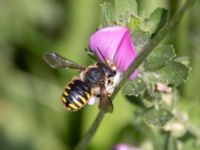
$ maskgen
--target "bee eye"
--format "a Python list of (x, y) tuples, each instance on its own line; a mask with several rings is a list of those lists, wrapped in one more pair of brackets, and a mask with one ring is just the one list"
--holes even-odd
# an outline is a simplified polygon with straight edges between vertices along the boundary
[(115, 71), (117, 70), (113, 71), (113, 75), (116, 75), (117, 72)]
[(116, 75), (116, 71), (110, 71), (107, 75), (108, 77), (112, 77)]

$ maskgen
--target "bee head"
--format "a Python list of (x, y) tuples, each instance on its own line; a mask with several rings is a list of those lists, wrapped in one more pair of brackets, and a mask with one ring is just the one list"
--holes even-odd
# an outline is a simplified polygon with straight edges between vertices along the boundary
[(111, 78), (109, 77), (114, 77), (116, 74), (116, 70), (112, 68), (112, 67), (107, 64), (101, 63), (96, 64), (98, 65), (100, 69), (102, 69), (104, 73), (106, 76), (106, 77)]

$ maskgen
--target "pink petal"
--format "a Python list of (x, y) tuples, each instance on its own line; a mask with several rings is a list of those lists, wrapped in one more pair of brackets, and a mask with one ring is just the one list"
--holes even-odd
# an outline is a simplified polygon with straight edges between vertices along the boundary
[[(114, 63), (119, 71), (123, 73), (127, 70), (132, 61), (137, 57), (137, 53), (134, 47), (130, 32), (129, 32), (128, 28), (120, 26), (111, 26), (113, 27), (108, 27), (101, 29), (94, 33), (92, 35), (90, 39), (90, 44), (89, 44), (91, 51), (95, 53), (102, 62), (104, 62), (104, 59), (109, 60)], [(137, 76), (138, 72), (136, 71), (131, 75), (130, 79), (132, 79), (132, 80)]]
[[(109, 60), (113, 62), (114, 57), (117, 50), (119, 44), (124, 35), (127, 31), (128, 30), (124, 27), (116, 26), (111, 26), (113, 27), (109, 27), (103, 28), (92, 34), (91, 39), (90, 37), (90, 42), (89, 46), (92, 52), (93, 52), (97, 55), (100, 60), (104, 62), (104, 59), (102, 58), (102, 54), (103, 56), (106, 60)], [(98, 52), (101, 51), (101, 54)]]
[[(123, 38), (122, 38), (117, 50), (116, 53), (114, 60), (114, 63), (117, 67), (119, 71), (123, 73), (124, 72), (128, 69), (131, 64), (135, 59), (137, 56), (137, 52), (134, 46), (131, 36), (130, 32), (129, 32), (127, 28), (127, 31)], [(139, 71), (136, 71), (132, 74), (130, 79), (132, 79), (132, 80), (137, 76), (138, 72)]]
[(130, 80), (134, 80), (137, 76), (139, 72), (138, 70), (137, 70), (133, 72), (130, 77)]
[(131, 145), (125, 144), (118, 144), (114, 146), (113, 150), (141, 150), (141, 148), (135, 147)]

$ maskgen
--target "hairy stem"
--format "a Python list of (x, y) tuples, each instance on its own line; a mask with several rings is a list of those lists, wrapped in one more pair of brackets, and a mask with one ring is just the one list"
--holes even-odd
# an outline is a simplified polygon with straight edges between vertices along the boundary
[[(114, 99), (117, 93), (118, 93), (122, 86), (130, 76), (140, 65), (145, 59), (154, 49), (165, 36), (167, 33), (169, 31), (179, 22), (183, 15), (189, 7), (195, 0), (186, 0), (185, 4), (183, 6), (172, 18), (153, 38), (143, 47), (141, 52), (136, 59), (130, 66), (129, 68), (124, 74), (121, 81), (120, 82), (116, 88), (112, 96), (112, 100)], [(87, 147), (90, 141), (97, 130), (99, 126), (105, 115), (105, 113), (101, 111), (100, 111), (96, 117), (93, 123), (85, 135), (79, 143), (75, 149), (78, 150), (85, 150)]]
[(86, 149), (89, 142), (93, 136), (94, 134), (97, 130), (105, 114), (104, 112), (100, 110), (93, 123), (89, 129), (84, 137), (79, 143), (76, 147), (75, 150), (84, 150)]
[(169, 131), (168, 133), (167, 131), (167, 133), (164, 145), (163, 150), (168, 150), (169, 149), (170, 137), (171, 136)]

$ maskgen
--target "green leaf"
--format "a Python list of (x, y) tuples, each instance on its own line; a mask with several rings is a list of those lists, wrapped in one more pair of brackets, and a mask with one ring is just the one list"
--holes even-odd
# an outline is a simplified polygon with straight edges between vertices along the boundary
[(200, 149), (200, 145), (198, 144), (197, 140), (189, 140), (185, 142), (184, 141), (183, 149), (181, 150), (199, 150)]
[(157, 110), (153, 109), (155, 110), (151, 110), (146, 113), (145, 112), (144, 119), (144, 120), (147, 125), (159, 127), (163, 127), (168, 121), (172, 119), (173, 115), (171, 112), (165, 109), (161, 109)]
[(136, 0), (115, 0), (114, 3), (115, 11), (114, 15), (115, 13), (115, 20), (120, 20), (121, 18), (123, 19), (127, 19), (132, 15), (137, 15), (137, 5)]
[(162, 67), (173, 58), (176, 56), (175, 53), (174, 49), (172, 45), (167, 45), (169, 46), (164, 46), (156, 48), (147, 58), (144, 63), (145, 70), (146, 69), (153, 71), (161, 68)]
[(179, 62), (187, 66), (189, 66), (190, 63), (189, 58), (188, 56), (178, 56), (180, 57), (176, 57), (174, 60), (174, 61)]
[(153, 84), (150, 82), (145, 83), (147, 84), (147, 89), (144, 94), (143, 97), (142, 102), (143, 100), (144, 105), (149, 108), (151, 107), (159, 104), (161, 99), (161, 93), (160, 93), (156, 91), (155, 90), (155, 84)]
[(132, 95), (137, 96), (142, 92), (145, 90), (146, 90), (146, 85), (144, 81), (143, 82), (142, 78), (137, 77), (136, 79), (132, 81), (133, 80), (128, 80), (123, 88), (123, 94), (126, 95), (130, 96)]
[(156, 9), (152, 12), (150, 16), (144, 23), (144, 28), (142, 28), (146, 31), (153, 33), (155, 33), (162, 28), (163, 25), (166, 24), (168, 16), (168, 11), (166, 9), (162, 8), (158, 8)]
[[(183, 135), (183, 136), (179, 138), (179, 140), (185, 143), (186, 141), (193, 140), (196, 138), (195, 134), (191, 133), (193, 132), (188, 131)], [(199, 131), (197, 130), (195, 131), (194, 132), (195, 133)]]
[(141, 97), (139, 96), (126, 96), (127, 101), (134, 105), (138, 106), (144, 109), (146, 108)]
[(139, 29), (137, 30), (132, 33), (132, 37), (134, 42), (134, 44), (138, 52), (140, 52), (143, 46), (148, 42), (151, 37), (151, 34), (148, 32), (143, 31)]
[(178, 62), (171, 61), (173, 62), (168, 63), (166, 66), (159, 70), (159, 77), (161, 81), (166, 82), (169, 84), (171, 84), (175, 86), (177, 86), (181, 84), (186, 80), (187, 80), (189, 73), (189, 68), (186, 66)]
[(142, 21), (141, 19), (136, 16), (134, 16), (132, 15), (129, 19), (127, 25), (128, 27), (131, 31), (135, 31), (139, 29), (141, 25)]
[(104, 3), (99, 6), (101, 6), (102, 14), (102, 18), (103, 26), (108, 26), (113, 24), (114, 23), (114, 19), (113, 15), (114, 17), (113, 13), (114, 9), (112, 4), (110, 3), (104, 2)]
[(146, 92), (145, 91), (144, 99), (150, 101), (155, 101), (156, 100), (157, 101), (161, 99), (161, 92), (160, 94), (157, 90), (156, 92), (155, 89), (156, 91), (155, 86), (153, 83), (150, 87), (150, 83), (148, 86), (149, 86)]

